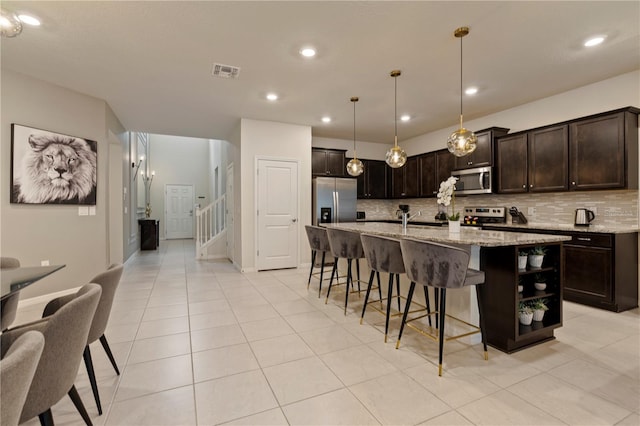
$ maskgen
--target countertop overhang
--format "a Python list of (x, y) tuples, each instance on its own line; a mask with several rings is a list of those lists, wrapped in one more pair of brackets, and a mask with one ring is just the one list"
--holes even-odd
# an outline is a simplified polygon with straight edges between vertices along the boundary
[(335, 224), (323, 224), (324, 226), (358, 232), (397, 238), (403, 238), (407, 237), (448, 244), (458, 244), (485, 247), (514, 246), (518, 245), (555, 243), (572, 240), (570, 236), (527, 233), (473, 229), (462, 227), (459, 234), (450, 234), (447, 227), (433, 227), (408, 224), (406, 233), (404, 233), (401, 224), (373, 222), (348, 222)]

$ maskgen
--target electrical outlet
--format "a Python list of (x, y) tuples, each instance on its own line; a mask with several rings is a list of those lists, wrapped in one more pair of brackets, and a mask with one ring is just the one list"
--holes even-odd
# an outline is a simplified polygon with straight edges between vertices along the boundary
[(41, 266), (49, 266), (50, 264), (49, 260), (42, 260), (41, 262)]
[(536, 213), (536, 207), (528, 207), (528, 215), (535, 215)]

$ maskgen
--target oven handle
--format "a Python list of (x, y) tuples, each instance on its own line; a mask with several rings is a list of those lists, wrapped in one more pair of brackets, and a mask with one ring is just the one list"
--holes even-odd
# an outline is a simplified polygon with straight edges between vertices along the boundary
[(482, 190), (486, 189), (483, 184), (483, 179), (485, 172), (480, 172), (479, 175), (479, 188), (484, 189)]

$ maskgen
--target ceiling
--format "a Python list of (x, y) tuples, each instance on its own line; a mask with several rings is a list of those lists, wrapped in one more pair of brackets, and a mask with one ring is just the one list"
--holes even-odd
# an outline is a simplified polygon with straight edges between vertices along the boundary
[[(398, 123), (399, 140), (447, 127), (456, 128), (460, 105), (460, 41), (452, 35), (458, 26), (470, 26), (470, 34), (464, 38), (464, 86), (478, 86), (478, 94), (464, 97), (465, 120), (483, 116), (640, 68), (640, 2), (586, 1), (553, 2), (355, 1), (290, 2), (144, 1), (2, 1), (2, 7), (16, 12), (27, 11), (43, 20), (40, 28), (26, 27), (18, 38), (1, 40), (2, 67), (106, 100), (127, 130), (202, 138), (226, 139), (242, 118), (283, 122), (311, 126), (313, 136), (352, 140), (353, 134), (353, 107), (349, 97), (357, 95), (357, 140), (392, 144), (394, 132), (394, 83), (388, 72), (399, 68), (397, 103), (398, 116), (407, 112), (413, 119)], [(240, 67), (239, 79), (231, 80), (211, 76), (214, 62)], [(588, 36), (606, 34), (605, 43), (590, 49), (581, 46)], [(319, 54), (310, 59), (298, 55), (303, 46), (315, 46)], [(276, 103), (265, 100), (267, 91), (280, 94)], [(324, 115), (333, 117), (330, 124), (321, 123)]]

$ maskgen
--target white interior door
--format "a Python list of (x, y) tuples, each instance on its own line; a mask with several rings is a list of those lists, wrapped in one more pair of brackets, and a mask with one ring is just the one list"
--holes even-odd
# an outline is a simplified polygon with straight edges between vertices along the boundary
[(297, 267), (298, 261), (298, 164), (294, 161), (287, 161), (258, 159), (257, 172), (257, 258), (257, 270), (264, 270)]
[(167, 184), (165, 191), (165, 239), (176, 239), (193, 238), (193, 224), (194, 196), (193, 185), (181, 185)]
[(233, 263), (234, 259), (234, 187), (233, 182), (234, 174), (233, 163), (227, 167), (226, 184), (226, 191), (225, 195), (226, 201), (226, 209), (225, 216), (227, 243), (227, 256)]

